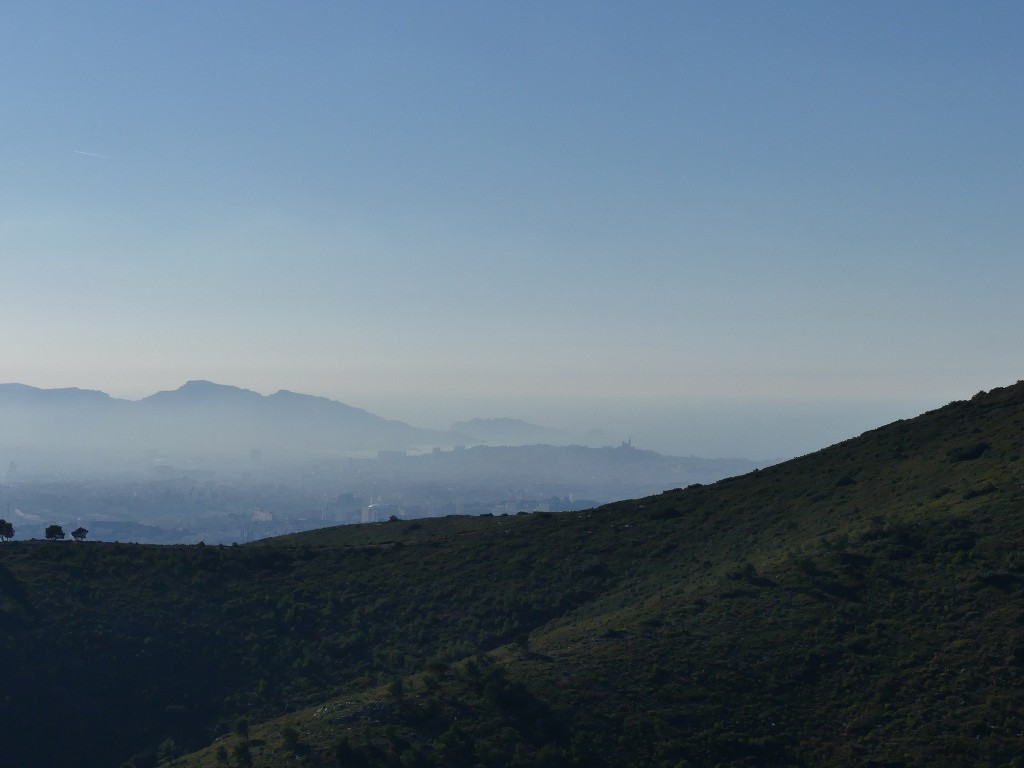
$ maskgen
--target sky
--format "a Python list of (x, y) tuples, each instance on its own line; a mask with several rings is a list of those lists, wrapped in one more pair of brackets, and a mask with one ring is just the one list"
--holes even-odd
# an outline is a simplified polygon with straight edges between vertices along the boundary
[(441, 427), (468, 417), (517, 417), (560, 428), (599, 428), (644, 447), (687, 455), (777, 457), (797, 454), (1022, 378), (1024, 244), (1024, 5), (1014, 2), (557, 2), (326, 2), (34, 2), (0, 4), (0, 324), (0, 381), (97, 389), (131, 400), (202, 378), (268, 393), (283, 389), (322, 395), (420, 426)]

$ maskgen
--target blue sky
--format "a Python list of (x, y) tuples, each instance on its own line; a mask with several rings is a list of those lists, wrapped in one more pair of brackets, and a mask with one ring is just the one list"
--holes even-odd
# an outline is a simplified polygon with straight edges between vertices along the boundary
[(809, 450), (873, 426), (1022, 378), (1024, 187), (1024, 7), (1017, 3), (609, 2), (101, 2), (17, 2), (0, 6), (0, 63), (4, 76), (0, 153), (0, 311), (4, 329), (0, 381), (95, 388), (132, 399), (200, 377), (268, 393), (284, 388), (327, 396), (428, 427), (474, 416), (515, 416), (564, 427), (606, 427), (643, 445), (683, 453), (775, 456)]

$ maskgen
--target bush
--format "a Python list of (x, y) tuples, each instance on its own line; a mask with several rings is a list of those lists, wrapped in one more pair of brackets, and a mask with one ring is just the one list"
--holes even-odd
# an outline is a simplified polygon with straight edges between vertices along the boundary
[(955, 463), (973, 460), (980, 458), (991, 446), (985, 442), (979, 442), (971, 445), (955, 448), (949, 451), (949, 457), (950, 463)]

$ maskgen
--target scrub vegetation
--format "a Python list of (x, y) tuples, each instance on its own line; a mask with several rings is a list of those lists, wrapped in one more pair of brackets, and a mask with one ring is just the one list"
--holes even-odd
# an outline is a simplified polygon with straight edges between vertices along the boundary
[(242, 546), (159, 546), (59, 540), (0, 543), (0, 712), (7, 758), (20, 765), (79, 766), (450, 766), (1013, 765), (1024, 752), (1024, 387), (1021, 383), (872, 431), (810, 455), (732, 479), (584, 511), (396, 521), (313, 531)]

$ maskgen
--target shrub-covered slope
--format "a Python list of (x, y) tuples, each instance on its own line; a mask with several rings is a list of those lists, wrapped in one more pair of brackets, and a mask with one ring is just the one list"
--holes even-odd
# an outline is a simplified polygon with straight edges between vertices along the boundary
[[(28, 542), (0, 545), (0, 644), (5, 658), (0, 717), (9, 728), (5, 748), (25, 765), (145, 765), (215, 740), (209, 748), (177, 760), (180, 765), (338, 765), (1007, 765), (1024, 753), (1024, 533), (1022, 529), (1024, 385), (1018, 384), (885, 427), (811, 455), (737, 478), (580, 513), (412, 521), (336, 528), (239, 547), (173, 547)], [(243, 737), (231, 729), (242, 716), (251, 724)]]

